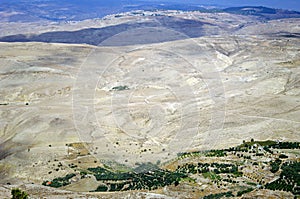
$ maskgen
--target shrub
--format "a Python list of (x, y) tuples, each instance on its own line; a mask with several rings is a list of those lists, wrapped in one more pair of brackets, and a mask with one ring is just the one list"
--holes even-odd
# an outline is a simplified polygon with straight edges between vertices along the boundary
[(288, 156), (284, 154), (280, 154), (279, 157), (280, 159), (284, 159), (289, 157)]
[(21, 189), (15, 188), (17, 189), (12, 189), (11, 193), (12, 195), (12, 199), (26, 199), (28, 198), (28, 194), (26, 192), (19, 190)]
[(129, 87), (125, 85), (126, 86), (117, 86), (112, 88), (112, 90), (120, 91), (125, 90), (129, 90)]

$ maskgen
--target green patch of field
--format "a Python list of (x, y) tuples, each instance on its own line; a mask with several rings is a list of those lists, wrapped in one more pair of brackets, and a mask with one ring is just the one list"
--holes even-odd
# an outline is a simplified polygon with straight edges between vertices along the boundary
[(212, 150), (206, 153), (205, 154), (206, 157), (222, 157), (226, 156), (226, 152), (225, 152), (222, 150)]
[(213, 172), (208, 172), (201, 174), (204, 176), (202, 177), (209, 178), (212, 180), (217, 180), (218, 181), (222, 179), (220, 176)]
[(195, 183), (196, 183), (196, 180), (195, 179), (190, 177), (185, 177), (187, 178), (183, 178), (179, 181), (182, 182)]

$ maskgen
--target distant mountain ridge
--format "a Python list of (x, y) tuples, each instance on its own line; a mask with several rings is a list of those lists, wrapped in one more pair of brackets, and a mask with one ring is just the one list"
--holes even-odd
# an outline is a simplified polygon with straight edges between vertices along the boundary
[(44, 1), (33, 1), (19, 0), (17, 1), (3, 1), (0, 5), (0, 21), (13, 22), (31, 22), (40, 20), (55, 21), (79, 21), (87, 19), (101, 18), (107, 15), (138, 10), (145, 10), (149, 11), (162, 10), (200, 11), (201, 12), (214, 12), (221, 13), (223, 12), (235, 14), (258, 16), (264, 20), (268, 20), (284, 18), (300, 18), (300, 12), (280, 9), (276, 9), (259, 6), (230, 7), (225, 9), (219, 6), (205, 6), (200, 4), (178, 3), (170, 2), (164, 3), (126, 0), (105, 2), (92, 0), (87, 2), (86, 0), (80, 1), (76, 0), (72, 1), (68, 0), (63, 0), (58, 3), (52, 0)]
[(266, 19), (271, 19), (290, 18), (299, 18), (300, 16), (300, 12), (287, 10), (270, 8), (261, 6), (245, 6), (241, 7), (232, 7), (224, 9), (222, 10), (225, 12), (233, 14), (248, 15), (252, 15), (262, 17)]

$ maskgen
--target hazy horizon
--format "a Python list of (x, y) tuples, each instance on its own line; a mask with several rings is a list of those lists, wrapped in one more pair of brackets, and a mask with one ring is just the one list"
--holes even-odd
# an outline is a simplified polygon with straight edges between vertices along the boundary
[(183, 3), (202, 4), (212, 4), (229, 7), (235, 6), (233, 7), (244, 6), (264, 6), (274, 8), (283, 9), (287, 9), (291, 10), (300, 11), (300, 1), (294, 0), (288, 0), (284, 1), (280, 0), (250, 0), (246, 1), (236, 0), (185, 0), (187, 1), (183, 2), (180, 0), (142, 0), (139, 2), (143, 1), (154, 2), (170, 2)]
[(53, 0), (2, 0), (2, 3), (7, 3), (20, 2), (24, 3), (29, 2), (27, 3), (40, 2), (53, 2), (57, 1), (59, 3), (63, 2), (67, 2), (77, 4), (85, 4), (87, 7), (89, 4), (92, 6), (96, 4), (102, 6), (116, 6), (124, 4), (133, 3), (131, 4), (144, 2), (153, 3), (172, 3), (189, 4), (210, 5), (217, 5), (225, 7), (229, 7), (250, 6), (262, 6), (280, 9), (287, 9), (291, 10), (300, 11), (300, 1), (294, 0), (288, 0), (284, 1), (280, 0), (250, 0), (246, 1), (236, 0), (188, 0), (184, 1), (178, 0), (80, 0), (82, 1), (76, 0), (59, 0), (61, 1)]

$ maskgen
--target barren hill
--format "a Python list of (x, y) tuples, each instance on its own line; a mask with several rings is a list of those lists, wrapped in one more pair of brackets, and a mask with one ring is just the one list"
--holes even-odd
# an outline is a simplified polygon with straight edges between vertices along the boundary
[(267, 21), (263, 22), (252, 16), (242, 16), (233, 14), (168, 11), (146, 12), (139, 11), (109, 16), (101, 20), (89, 20), (68, 24), (56, 23), (45, 25), (18, 23), (11, 24), (5, 23), (0, 24), (7, 31), (1, 33), (0, 44), (0, 139), (0, 179), (2, 184), (24, 185), (33, 195), (35, 190), (30, 183), (40, 184), (45, 180), (61, 176), (67, 174), (75, 163), (81, 168), (101, 166), (105, 165), (118, 170), (129, 170), (145, 162), (157, 164), (172, 160), (178, 153), (196, 150), (219, 149), (234, 146), (252, 138), (259, 140), (274, 140), (291, 141), (300, 140), (300, 120), (299, 19), (293, 18)]

